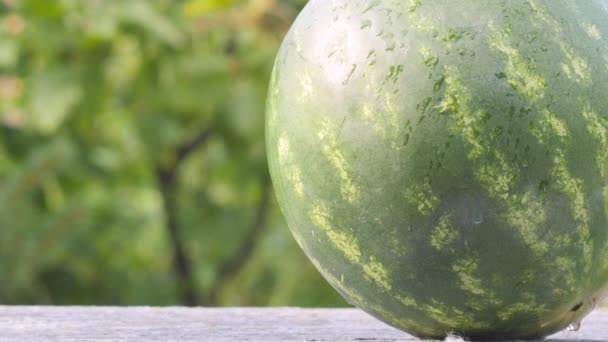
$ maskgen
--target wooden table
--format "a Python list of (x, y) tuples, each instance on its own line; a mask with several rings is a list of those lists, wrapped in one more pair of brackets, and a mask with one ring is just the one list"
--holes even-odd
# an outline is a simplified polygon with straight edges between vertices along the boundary
[[(249, 308), (166, 308), (132, 307), (125, 308), (109, 307), (8, 307), (0, 306), (0, 341), (206, 341), (410, 341), (416, 339), (378, 321), (359, 310), (353, 309)], [(584, 320), (582, 328), (577, 332), (563, 332), (549, 337), (553, 341), (608, 341), (608, 308), (594, 312)]]

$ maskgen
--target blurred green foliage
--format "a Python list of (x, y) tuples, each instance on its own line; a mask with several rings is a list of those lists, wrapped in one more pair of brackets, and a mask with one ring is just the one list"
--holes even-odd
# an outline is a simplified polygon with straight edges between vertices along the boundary
[[(321, 278), (295, 244), (274, 201), (268, 181), (263, 132), (264, 102), (273, 60), (281, 39), (305, 0), (0, 0), (0, 280), (0, 304), (54, 304), (159, 305), (184, 304), (184, 289), (190, 285), (199, 305), (282, 305), (329, 306), (345, 304)], [(176, 250), (182, 248), (187, 268), (181, 271), (174, 261)], [(170, 231), (172, 223), (178, 230), (173, 240)]]

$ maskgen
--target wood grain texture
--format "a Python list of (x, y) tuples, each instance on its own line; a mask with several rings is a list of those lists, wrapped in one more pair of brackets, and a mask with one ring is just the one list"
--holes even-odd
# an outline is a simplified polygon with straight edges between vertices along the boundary
[[(419, 340), (386, 325), (357, 309), (310, 309), (288, 308), (161, 308), (139, 307), (120, 308), (110, 307), (12, 307), (0, 306), (0, 341), (60, 341), (64, 342), (81, 341), (300, 341), (404, 341)], [(550, 341), (608, 341), (608, 309), (602, 309), (594, 312), (584, 320), (582, 328), (577, 332), (563, 332), (549, 337)]]

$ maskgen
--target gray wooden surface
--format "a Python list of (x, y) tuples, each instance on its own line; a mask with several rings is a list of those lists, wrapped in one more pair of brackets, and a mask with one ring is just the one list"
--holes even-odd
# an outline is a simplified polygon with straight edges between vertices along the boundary
[[(390, 327), (355, 309), (250, 308), (159, 308), (137, 307), (125, 308), (103, 307), (0, 307), (0, 341), (196, 341), (402, 341), (415, 340), (411, 336)], [(608, 341), (608, 309), (597, 310), (585, 319), (579, 332), (563, 332), (549, 337), (554, 341)]]

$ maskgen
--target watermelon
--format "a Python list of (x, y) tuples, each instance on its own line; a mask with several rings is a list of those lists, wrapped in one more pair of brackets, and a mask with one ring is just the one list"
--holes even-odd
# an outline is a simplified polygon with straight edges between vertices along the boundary
[(310, 0), (290, 29), (276, 58), (267, 100), (266, 137), (269, 164), (278, 202), (295, 239), (322, 275), (347, 301), (391, 325), (422, 338), (442, 338), (452, 333), (476, 340), (538, 339), (581, 321), (608, 291), (608, 0), (504, 0), (500, 1), (428, 0)]

